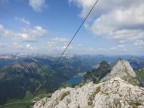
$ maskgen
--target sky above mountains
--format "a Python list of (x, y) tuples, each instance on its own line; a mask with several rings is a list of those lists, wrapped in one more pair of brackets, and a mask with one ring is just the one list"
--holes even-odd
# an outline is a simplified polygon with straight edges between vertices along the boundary
[[(14, 53), (19, 52), (23, 53), (46, 54), (56, 54), (62, 52), (87, 14), (93, 5), (96, 0), (0, 0), (0, 53)], [(99, 0), (97, 5), (84, 25), (81, 29), (77, 36), (70, 46), (66, 53), (81, 54), (109, 54), (116, 55), (114, 54), (123, 55), (143, 55), (144, 51), (144, 0)]]

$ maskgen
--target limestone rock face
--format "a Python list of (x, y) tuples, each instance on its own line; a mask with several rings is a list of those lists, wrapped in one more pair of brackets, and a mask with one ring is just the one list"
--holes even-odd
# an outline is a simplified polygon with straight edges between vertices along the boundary
[(123, 60), (119, 60), (117, 64), (113, 67), (111, 72), (101, 80), (101, 82), (106, 81), (109, 79), (116, 77), (119, 77), (124, 80), (127, 81), (132, 84), (137, 84), (138, 83), (136, 77), (136, 75), (133, 69), (130, 65), (128, 61)]
[(68, 88), (59, 90), (54, 93), (51, 98), (46, 98), (46, 97), (39, 101), (34, 105), (34, 108), (144, 108), (144, 88), (141, 88), (137, 86), (135, 86), (125, 81), (118, 77), (116, 77), (104, 82), (97, 84), (89, 83), (83, 86), (84, 87), (74, 88)]
[(127, 61), (123, 60), (120, 60), (113, 68), (111, 72), (105, 77), (102, 80), (99, 84), (95, 84), (91, 82), (86, 84), (85, 85), (81, 87), (73, 88), (68, 87), (64, 89), (57, 90), (52, 96), (53, 97), (49, 98), (46, 97), (36, 102), (33, 108), (144, 108), (144, 88), (140, 87), (135, 84), (136, 82), (135, 78), (136, 78), (135, 72), (133, 70)]

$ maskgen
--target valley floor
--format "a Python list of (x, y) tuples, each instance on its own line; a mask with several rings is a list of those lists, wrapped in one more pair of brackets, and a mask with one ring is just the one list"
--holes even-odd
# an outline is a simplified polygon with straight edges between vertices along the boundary
[(8, 103), (4, 105), (1, 105), (0, 108), (28, 108), (29, 104), (30, 106), (31, 101), (27, 101), (19, 100), (20, 101), (16, 101), (12, 103)]

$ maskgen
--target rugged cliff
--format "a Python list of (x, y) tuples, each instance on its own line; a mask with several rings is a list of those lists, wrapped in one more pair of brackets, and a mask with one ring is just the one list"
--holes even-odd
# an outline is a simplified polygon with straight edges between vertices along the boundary
[(70, 88), (68, 87), (64, 89), (58, 90), (53, 94), (51, 98), (48, 98), (46, 97), (35, 103), (34, 108), (144, 108), (144, 88), (139, 87), (136, 83), (136, 77), (135, 73), (127, 61), (123, 60), (120, 60), (113, 68), (111, 72), (106, 76), (103, 78), (99, 84), (95, 84), (91, 82), (84, 85), (85, 86), (74, 88)]
[(84, 76), (84, 82), (88, 82), (86, 83), (91, 82), (97, 83), (109, 73), (111, 72), (111, 68), (109, 64), (105, 61), (102, 61), (98, 67), (99, 68), (94, 69), (90, 72), (87, 72)]
[(113, 67), (111, 72), (102, 79), (101, 82), (106, 81), (112, 78), (117, 77), (118, 77), (130, 83), (136, 85), (134, 84), (138, 84), (138, 82), (136, 78), (136, 74), (133, 69), (130, 65), (128, 61), (124, 60), (119, 60), (117, 64)]

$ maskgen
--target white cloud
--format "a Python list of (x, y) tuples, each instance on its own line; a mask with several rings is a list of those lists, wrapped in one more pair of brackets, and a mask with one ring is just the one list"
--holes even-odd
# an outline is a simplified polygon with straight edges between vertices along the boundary
[(25, 18), (21, 18), (15, 17), (15, 20), (17, 20), (27, 25), (31, 25), (30, 21), (26, 20)]
[[(55, 37), (57, 38), (53, 38), (51, 41), (50, 40), (47, 44), (49, 48), (50, 50), (50, 48), (54, 50), (61, 51), (65, 49), (69, 41), (67, 38), (61, 38)], [(69, 49), (73, 49), (73, 47), (71, 45), (67, 48)]]
[(143, 21), (144, 15), (144, 4), (142, 4), (137, 7), (133, 7), (128, 9), (123, 9), (115, 10), (107, 14), (105, 14), (101, 16), (97, 19), (95, 21), (92, 25), (91, 30), (94, 35), (98, 36), (102, 36), (110, 38), (122, 40), (121, 39), (129, 40), (133, 40), (137, 39), (144, 38), (144, 19)]
[(67, 38), (57, 38), (59, 37), (52, 39), (57, 42), (61, 42), (66, 43), (69, 41)]
[(124, 48), (125, 46), (126, 45), (121, 45), (123, 44), (116, 46), (119, 48)]
[[(108, 48), (102, 47), (96, 48), (98, 47), (85, 47), (83, 50), (88, 53), (93, 54), (103, 54), (103, 53), (107, 54), (112, 51)], [(80, 50), (80, 49), (79, 48), (79, 50)]]
[[(91, 24), (87, 22), (86, 25), (87, 25), (86, 28), (87, 29), (96, 36), (101, 36), (105, 38), (115, 39), (119, 41), (123, 40), (127, 41), (128, 40), (135, 40), (144, 38), (144, 4), (143, 0), (103, 0), (99, 0), (99, 1), (97, 5), (91, 14), (92, 14), (90, 18), (94, 19), (95, 17), (96, 19), (90, 22), (93, 24)], [(69, 0), (69, 1), (74, 3), (79, 7), (82, 9), (81, 12), (80, 16), (83, 18), (86, 16), (90, 9), (93, 5), (95, 1), (96, 0)]]
[(39, 38), (43, 37), (47, 35), (47, 29), (46, 31), (43, 27), (39, 26), (36, 26), (32, 29), (26, 29), (28, 28), (21, 30), (23, 31), (14, 35), (16, 35), (16, 39), (28, 41), (35, 41)]
[(122, 44), (126, 41), (123, 40), (120, 40), (119, 43)]
[(51, 41), (47, 43), (49, 47), (52, 47), (56, 45), (56, 43), (55, 42), (51, 42)]
[(0, 24), (0, 37), (10, 37), (13, 33), (10, 31), (4, 28), (3, 25)]
[(33, 9), (34, 10), (38, 12), (42, 11), (42, 10), (45, 6), (45, 2), (47, 1), (44, 0), (29, 0), (29, 4)]
[(29, 43), (25, 44), (21, 43), (13, 42), (11, 46), (8, 47), (9, 50), (14, 51), (21, 51), (25, 52), (29, 51), (27, 52), (32, 51), (37, 51), (39, 49), (38, 46), (33, 46), (30, 44)]
[(133, 44), (136, 46), (140, 47), (144, 46), (144, 41), (142, 40), (138, 40)]
[(76, 4), (79, 8), (83, 8), (82, 9), (80, 16), (82, 17), (85, 17), (92, 6), (94, 4), (95, 0), (69, 0), (70, 4), (72, 2)]
[(11, 39), (15, 41), (15, 40), (20, 41), (36, 41), (40, 38), (47, 36), (48, 33), (47, 30), (40, 26), (36, 26), (33, 28), (27, 28), (21, 29), (23, 30), (19, 32), (19, 33), (8, 30), (3, 27), (4, 26), (0, 24), (0, 37), (10, 37)]
[[(116, 10), (120, 8), (128, 8), (132, 6), (138, 5), (144, 2), (142, 1), (144, 0), (136, 0), (138, 1), (132, 0), (99, 0), (95, 8), (94, 9), (92, 14), (94, 14), (91, 16), (94, 16), (98, 14), (103, 14), (108, 13), (112, 10)], [(70, 3), (73, 3), (77, 5), (78, 7), (82, 9), (81, 12), (80, 16), (83, 17), (85, 17), (88, 13), (89, 11), (92, 7), (96, 1), (97, 0), (69, 0)]]
[(38, 48), (30, 46), (32, 45), (30, 44), (26, 44), (26, 48), (29, 50), (37, 50)]
[(127, 49), (125, 45), (121, 44), (118, 45), (111, 48), (109, 49), (114, 50), (122, 50), (127, 51)]
[(66, 38), (61, 38), (55, 37), (57, 38), (53, 38), (50, 42), (49, 40), (48, 45), (50, 47), (55, 47), (53, 46), (57, 47), (62, 46), (62, 47), (66, 45), (67, 45), (69, 40)]
[(26, 47), (29, 48), (32, 46), (29, 44), (27, 44)]

